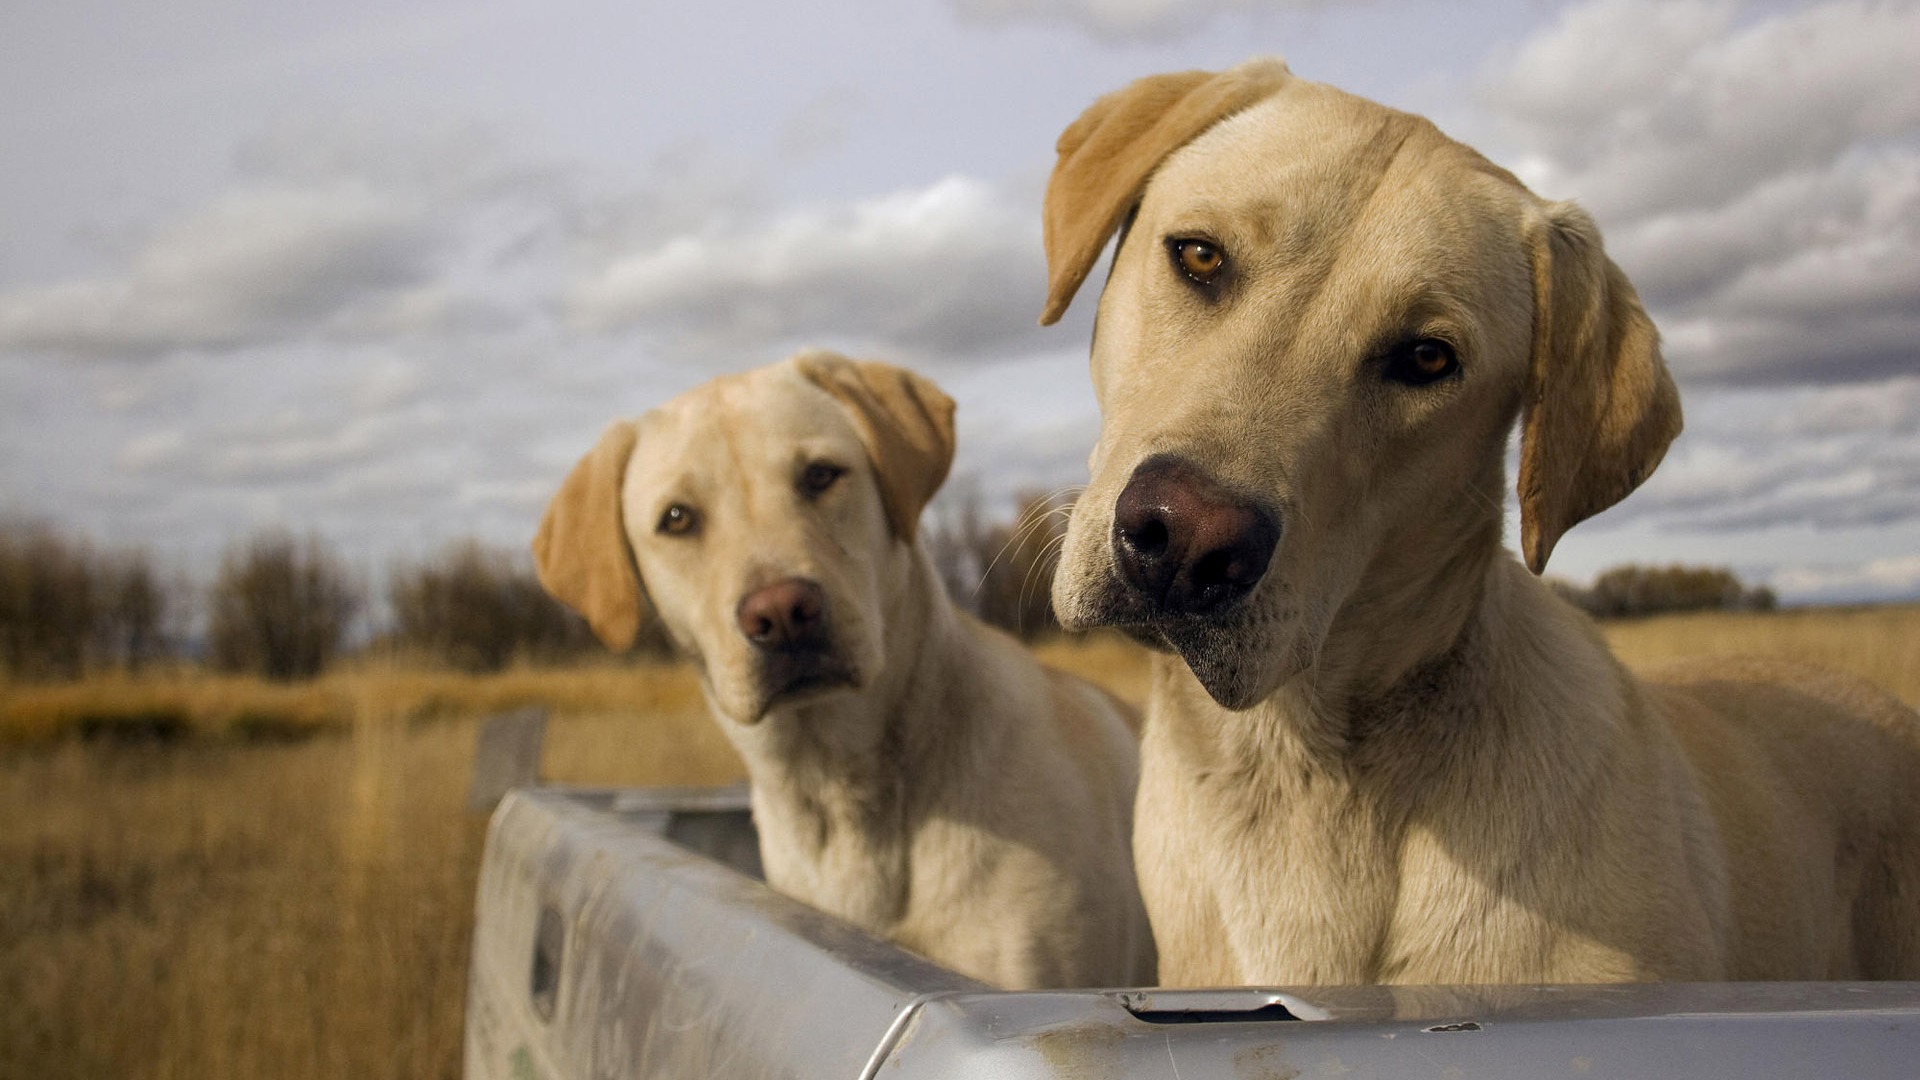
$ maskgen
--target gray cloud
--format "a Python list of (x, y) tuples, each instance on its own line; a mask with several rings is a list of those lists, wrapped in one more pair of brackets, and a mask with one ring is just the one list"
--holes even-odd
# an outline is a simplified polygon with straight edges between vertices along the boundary
[(1541, 157), (1527, 165), (1530, 176), (1552, 190), (1570, 189), (1602, 214), (1639, 217), (1675, 208), (1713, 206), (1786, 171), (1828, 166), (1857, 143), (1909, 136), (1920, 119), (1920, 85), (1910, 75), (1920, 64), (1920, 7), (1909, 3), (1826, 3), (1737, 26), (1740, 5), (1722, 0), (1599, 0), (1568, 9), (1554, 27), (1525, 43), (1487, 86), (1483, 100), (1522, 131)]
[(380, 299), (419, 283), (429, 271), (427, 256), (438, 238), (418, 212), (371, 191), (352, 189), (325, 191), (283, 189), (230, 194), (205, 209), (155, 231), (117, 275), (26, 288), (0, 298), (0, 347), (41, 350), (83, 357), (153, 354), (183, 348), (230, 348), (352, 317)]
[(1645, 522), (1676, 532), (1711, 533), (1795, 525), (1832, 529), (1920, 522), (1920, 399), (1920, 376), (1908, 374), (1877, 382), (1828, 387), (1700, 392), (1688, 396), (1688, 428), (1646, 485), (1607, 517), (1611, 528)]
[(1831, 600), (1862, 599), (1920, 595), (1920, 554), (1871, 559), (1859, 564), (1817, 564), (1786, 567), (1773, 574), (1769, 582), (1784, 595)]
[(0, 295), (0, 350), (50, 353), (78, 358), (148, 358), (184, 350), (226, 351), (313, 339), (341, 342), (394, 340), (414, 335), (498, 330), (525, 318), (541, 285), (528, 279), (527, 248), (544, 243), (559, 250), (575, 200), (563, 173), (514, 161), (478, 130), (459, 129), (402, 139), (370, 125), (338, 120), (288, 122), (240, 141), (227, 189), (202, 205), (149, 226), (97, 275), (26, 285)]
[(930, 186), (857, 203), (795, 211), (749, 224), (721, 223), (618, 257), (575, 283), (566, 297), (570, 323), (596, 333), (637, 327), (681, 346), (766, 353), (809, 341), (849, 342), (922, 358), (970, 357), (1040, 341), (1035, 321), (1044, 283), (1036, 214), (1015, 206), (993, 187), (975, 179), (951, 176)]
[(1073, 27), (1103, 42), (1158, 41), (1191, 33), (1221, 14), (1269, 8), (1316, 9), (1354, 0), (951, 0), (957, 14), (964, 20), (990, 26), (1026, 22), (1049, 23)]
[(1578, 199), (1593, 209), (1607, 232), (1609, 248), (1635, 281), (1662, 327), (1675, 371), (1689, 381), (1827, 382), (1877, 378), (1912, 369), (1920, 339), (1920, 80), (1920, 4), (1837, 2), (1745, 19), (1741, 5), (1723, 0), (1598, 0), (1569, 9), (1551, 26), (1490, 67), (1479, 95), (1509, 139), (1523, 148), (1515, 167), (1543, 196)]

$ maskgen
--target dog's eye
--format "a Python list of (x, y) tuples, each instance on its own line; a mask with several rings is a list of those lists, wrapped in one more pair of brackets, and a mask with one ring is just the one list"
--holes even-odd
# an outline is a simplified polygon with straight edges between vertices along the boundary
[(806, 466), (799, 479), (799, 487), (802, 493), (810, 497), (820, 495), (833, 486), (846, 470), (841, 466), (828, 462), (815, 462)]
[(657, 523), (656, 530), (660, 534), (674, 536), (683, 536), (691, 534), (698, 526), (699, 521), (697, 512), (684, 504), (675, 503), (667, 507)]
[(1210, 241), (1194, 238), (1177, 238), (1169, 241), (1169, 251), (1177, 268), (1187, 277), (1199, 284), (1210, 284), (1218, 276), (1226, 261), (1226, 255), (1222, 249)]
[(1413, 386), (1425, 386), (1455, 374), (1461, 365), (1452, 346), (1438, 339), (1424, 338), (1409, 342), (1395, 349), (1386, 359), (1385, 376), (1391, 380)]

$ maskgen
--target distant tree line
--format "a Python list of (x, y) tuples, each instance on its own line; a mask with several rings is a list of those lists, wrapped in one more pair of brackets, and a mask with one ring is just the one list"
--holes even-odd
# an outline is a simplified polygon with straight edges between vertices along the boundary
[[(100, 670), (134, 670), (158, 662), (200, 662), (211, 668), (290, 681), (314, 676), (351, 651), (378, 650), (469, 671), (498, 670), (517, 660), (548, 661), (599, 649), (583, 621), (545, 596), (525, 555), (465, 541), (451, 545), (434, 558), (395, 564), (386, 580), (388, 624), (377, 634), (355, 633), (369, 607), (370, 587), (320, 537), (265, 530), (228, 548), (211, 583), (163, 582), (143, 549), (105, 550), (44, 525), (0, 523), (0, 672), (29, 679), (72, 678)], [(664, 649), (658, 634), (643, 638), (641, 648)]]
[(1596, 618), (1623, 618), (1693, 611), (1772, 611), (1777, 605), (1776, 593), (1764, 586), (1748, 587), (1730, 569), (1717, 567), (1645, 566), (1627, 563), (1598, 575), (1591, 587), (1583, 588), (1556, 578), (1549, 582), (1563, 598)]
[[(44, 525), (0, 523), (0, 672), (28, 679), (69, 678), (100, 670), (135, 670), (159, 662), (201, 662), (213, 668), (286, 680), (313, 677), (347, 653), (373, 651), (472, 672), (498, 670), (516, 662), (554, 662), (602, 652), (583, 620), (546, 596), (524, 551), (491, 547), (469, 540), (449, 545), (433, 556), (390, 566), (377, 632), (366, 633), (370, 588), (321, 538), (267, 530), (232, 545), (208, 585), (161, 578), (144, 549), (103, 549)], [(1019, 499), (1012, 519), (987, 516), (977, 498), (962, 498), (929, 515), (921, 536), (940, 578), (960, 607), (1027, 640), (1060, 631), (1051, 604), (1051, 587), (1071, 501), (1057, 495), (1031, 494)], [(1770, 610), (1777, 604), (1771, 589), (1748, 587), (1725, 568), (1622, 566), (1601, 574), (1589, 588), (1552, 580), (1558, 594), (1599, 619), (1698, 610)], [(663, 657), (670, 649), (660, 626), (643, 627), (635, 652)]]

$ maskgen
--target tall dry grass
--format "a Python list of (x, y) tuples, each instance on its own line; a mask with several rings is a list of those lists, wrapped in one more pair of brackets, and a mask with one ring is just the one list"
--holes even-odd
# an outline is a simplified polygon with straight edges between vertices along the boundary
[(1711, 612), (1602, 623), (1603, 630), (1615, 651), (1629, 666), (1645, 669), (1669, 661), (1704, 657), (1763, 656), (1813, 663), (1861, 676), (1920, 708), (1920, 605), (1890, 605), (1876, 607), (1791, 609), (1766, 614)]
[[(306, 709), (328, 716), (328, 733), (299, 743), (263, 743), (208, 736), (165, 742), (67, 738), (18, 744), (0, 760), (0, 1077), (214, 1078), (456, 1077), (459, 1070), (465, 960), (484, 821), (464, 808), (478, 716), (533, 701), (553, 705), (543, 766), (550, 780), (599, 784), (723, 783), (739, 778), (740, 764), (700, 706), (696, 685), (685, 670), (597, 668), (577, 672), (527, 671), (482, 678), (381, 670), (345, 675), (306, 687)], [(188, 709), (214, 733), (241, 702), (282, 707), (285, 688), (177, 675), (72, 692), (136, 698), (143, 684)], [(11, 687), (1, 695), (45, 702), (34, 688)]]
[[(1773, 612), (1708, 612), (1602, 622), (1600, 627), (1612, 648), (1630, 667), (1646, 671), (1667, 662), (1705, 657), (1774, 657), (1820, 665), (1862, 677), (1920, 708), (1920, 605), (1890, 605), (1873, 607), (1792, 609)], [(1034, 648), (1043, 663), (1100, 682), (1122, 699), (1143, 703), (1150, 685), (1146, 649), (1117, 634), (1101, 633), (1078, 639), (1053, 639)]]
[[(372, 666), (293, 687), (178, 672), (65, 686), (0, 685), (0, 1021), (0, 1078), (457, 1077), (466, 958), (484, 822), (464, 809), (478, 717), (529, 703), (552, 707), (543, 770), (549, 780), (597, 784), (720, 784), (740, 777), (740, 763), (703, 710), (692, 673), (676, 667), (522, 670), (482, 677)], [(1680, 616), (1608, 625), (1608, 637), (1632, 663), (1736, 651), (1821, 660), (1869, 677), (1920, 704), (1920, 607), (1847, 611)], [(1121, 637), (1099, 636), (1042, 646), (1046, 662), (1092, 677), (1135, 702), (1147, 693), (1145, 652)], [(143, 728), (81, 719), (164, 713), (185, 717), (168, 742), (114, 738)]]

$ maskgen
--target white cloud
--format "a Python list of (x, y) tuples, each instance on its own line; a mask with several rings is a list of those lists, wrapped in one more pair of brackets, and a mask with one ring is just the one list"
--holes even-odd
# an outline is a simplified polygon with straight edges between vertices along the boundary
[(1833, 2), (1754, 17), (1733, 0), (1595, 0), (1566, 10), (1555, 24), (1491, 66), (1480, 96), (1520, 151), (1521, 173), (1545, 197), (1578, 199), (1594, 210), (1608, 236), (1609, 249), (1640, 288), (1665, 335), (1669, 359), (1683, 379), (1697, 381), (1839, 382), (1913, 370), (1920, 340), (1920, 79), (1920, 3)]
[(1920, 120), (1920, 82), (1910, 76), (1920, 65), (1920, 4), (1828, 2), (1736, 27), (1737, 4), (1710, 0), (1597, 0), (1569, 9), (1554, 27), (1526, 43), (1486, 87), (1487, 104), (1521, 129), (1548, 164), (1536, 178), (1562, 196), (1577, 196), (1603, 214), (1643, 215), (1681, 207), (1713, 205), (1786, 171), (1830, 164), (1857, 142), (1906, 136)]
[(1824, 387), (1699, 392), (1687, 396), (1688, 427), (1645, 487), (1607, 516), (1611, 527), (1650, 522), (1673, 532), (1716, 533), (1782, 526), (1808, 526), (1824, 529), (1920, 523), (1920, 376), (1906, 375), (1876, 382)]
[(128, 249), (108, 254), (104, 270), (88, 276), (24, 285), (0, 295), (0, 351), (50, 353), (80, 358), (147, 357), (192, 350), (227, 351), (313, 339), (342, 343), (478, 331), (495, 332), (526, 320), (553, 286), (579, 209), (566, 177), (555, 169), (525, 164), (500, 152), (476, 131), (423, 132), (407, 140), (349, 124), (288, 123), (243, 140), (225, 189), (196, 207), (150, 225)]
[(618, 259), (577, 283), (566, 298), (570, 322), (588, 332), (640, 327), (684, 344), (769, 351), (814, 339), (867, 344), (922, 356), (967, 357), (1034, 334), (1038, 298), (1045, 292), (1036, 213), (1013, 205), (993, 187), (968, 177), (949, 177), (930, 186), (849, 205), (795, 211), (749, 227), (721, 225), (676, 237)]
[(1876, 559), (1857, 565), (1804, 565), (1787, 567), (1775, 572), (1768, 582), (1786, 599), (1815, 599), (1828, 600), (1861, 597), (1867, 598), (1920, 595), (1920, 555)]
[(185, 348), (226, 348), (310, 327), (348, 312), (390, 290), (412, 285), (428, 272), (425, 255), (434, 246), (433, 230), (419, 213), (371, 191), (343, 187), (328, 192), (284, 189), (229, 194), (201, 211), (160, 228), (138, 249), (122, 274), (26, 288), (0, 298), (0, 347), (48, 351), (82, 356), (145, 355)]

